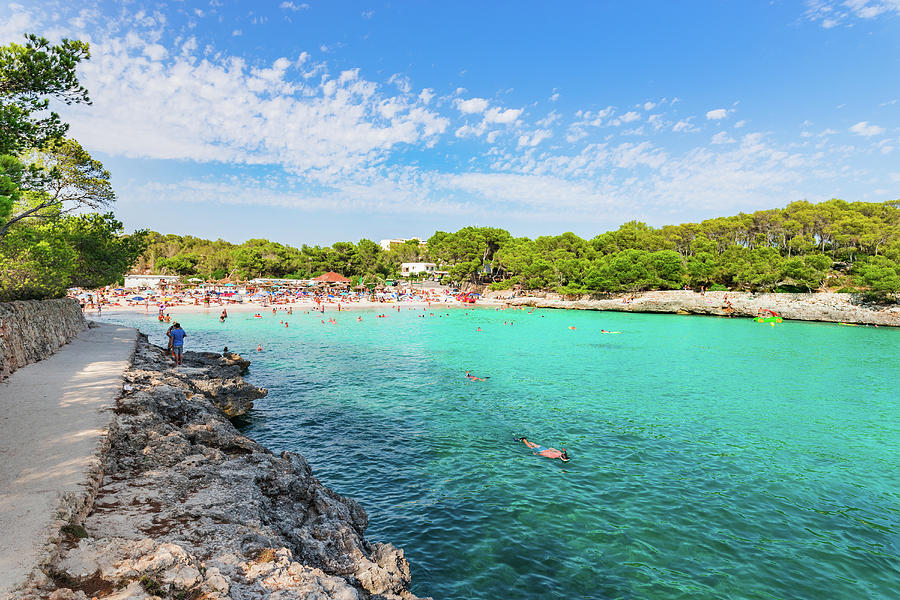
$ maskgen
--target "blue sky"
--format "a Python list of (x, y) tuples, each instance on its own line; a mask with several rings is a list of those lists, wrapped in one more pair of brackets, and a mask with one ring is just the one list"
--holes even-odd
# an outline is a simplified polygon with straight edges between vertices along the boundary
[(795, 200), (886, 201), (900, 196), (900, 0), (813, 0), (806, 2), (352, 2), (320, 1), (88, 2), (7, 3), (0, 8), (0, 42), (19, 41), (23, 32), (89, 40), (93, 57), (79, 71), (94, 100), (93, 106), (56, 107), (72, 125), (71, 134), (110, 169), (119, 198), (114, 209), (129, 230), (140, 228), (239, 242), (258, 236), (292, 244), (420, 236), (473, 224), (495, 226), (530, 237), (572, 231), (588, 238), (635, 218), (657, 226), (786, 205)]

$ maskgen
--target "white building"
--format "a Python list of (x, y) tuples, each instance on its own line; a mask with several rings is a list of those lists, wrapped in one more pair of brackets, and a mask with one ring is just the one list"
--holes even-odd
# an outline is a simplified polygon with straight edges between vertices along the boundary
[(131, 274), (124, 277), (124, 288), (131, 289), (149, 287), (156, 287), (162, 285), (169, 285), (178, 283), (180, 276), (156, 275), (141, 275)]
[(419, 242), (419, 245), (425, 245), (421, 238), (415, 237), (405, 239), (388, 239), (380, 240), (379, 244), (383, 251), (387, 251), (391, 250), (393, 246), (397, 246), (401, 245), (410, 240), (415, 240)]
[(402, 263), (400, 269), (400, 275), (406, 277), (412, 275), (417, 275), (422, 273), (431, 274), (435, 272), (437, 265), (433, 263), (419, 262), (414, 262), (412, 263)]

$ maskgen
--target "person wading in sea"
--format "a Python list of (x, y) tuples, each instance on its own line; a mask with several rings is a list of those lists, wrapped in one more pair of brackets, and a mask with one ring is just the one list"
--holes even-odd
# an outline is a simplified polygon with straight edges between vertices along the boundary
[(183, 364), (183, 346), (186, 333), (181, 327), (179, 323), (175, 322), (168, 334), (170, 340), (172, 353), (176, 366), (179, 366)]

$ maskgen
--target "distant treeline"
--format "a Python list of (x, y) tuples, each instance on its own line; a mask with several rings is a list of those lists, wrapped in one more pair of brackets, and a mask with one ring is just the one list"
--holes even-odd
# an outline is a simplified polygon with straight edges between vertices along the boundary
[(900, 202), (868, 203), (833, 200), (817, 204), (801, 201), (776, 209), (657, 228), (633, 220), (616, 229), (587, 240), (572, 233), (535, 238), (515, 238), (502, 228), (466, 227), (454, 233), (438, 231), (424, 245), (412, 240), (386, 251), (370, 240), (336, 243), (329, 247), (303, 245), (299, 248), (256, 238), (239, 245), (184, 236), (149, 233), (149, 243), (136, 268), (208, 279), (269, 277), (282, 278), (308, 278), (329, 270), (371, 282), (397, 277), (401, 262), (434, 261), (452, 283), (485, 283), (496, 289), (553, 290), (569, 294), (632, 292), (651, 289), (701, 288), (764, 291), (864, 290), (884, 294), (900, 292)]

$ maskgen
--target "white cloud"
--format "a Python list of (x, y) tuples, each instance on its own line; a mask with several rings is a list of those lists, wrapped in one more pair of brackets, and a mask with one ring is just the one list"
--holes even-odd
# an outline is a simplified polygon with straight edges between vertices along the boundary
[(807, 6), (806, 15), (809, 20), (819, 22), (823, 28), (829, 29), (842, 25), (852, 25), (854, 20), (870, 20), (883, 15), (888, 16), (900, 16), (900, 0), (807, 0)]
[(681, 120), (674, 124), (672, 128), (672, 132), (690, 132), (697, 131), (697, 128), (692, 124), (693, 117), (689, 117), (689, 118)]
[(419, 95), (419, 99), (423, 104), (428, 105), (435, 96), (434, 90), (430, 88), (426, 88), (421, 91)]
[(279, 6), (280, 9), (295, 11), (304, 10), (309, 8), (309, 4), (305, 3), (301, 3), (297, 4), (291, 1), (283, 1)]
[(570, 128), (567, 132), (565, 140), (569, 143), (573, 144), (585, 138), (588, 134), (583, 129), (577, 128)]
[(483, 135), (486, 131), (484, 127), (478, 126), (472, 126), (467, 124), (458, 128), (453, 134), (458, 138), (477, 137)]
[(561, 114), (555, 111), (551, 111), (546, 117), (537, 121), (536, 125), (541, 128), (547, 128), (557, 122), (561, 120), (562, 116)]
[(738, 129), (744, 127), (747, 123), (748, 122), (744, 120), (740, 120), (734, 124), (734, 128)]
[(143, 54), (149, 58), (154, 61), (159, 61), (166, 58), (168, 55), (168, 51), (164, 47), (159, 44), (150, 44), (145, 46), (143, 50)]
[(373, 10), (366, 10), (361, 13), (361, 17), (364, 19), (371, 19), (374, 17), (375, 11)]
[(714, 135), (711, 139), (711, 143), (716, 145), (723, 144), (733, 143), (737, 141), (730, 137), (727, 132), (721, 131)]
[(579, 127), (600, 127), (608, 124), (612, 124), (608, 119), (614, 111), (613, 106), (609, 106), (604, 109), (597, 111), (578, 111), (574, 114), (578, 120), (573, 125)]
[(869, 137), (881, 134), (885, 131), (883, 128), (873, 124), (870, 124), (866, 121), (862, 121), (850, 127), (850, 131), (860, 136)]
[(489, 107), (489, 102), (485, 99), (476, 97), (465, 100), (461, 99), (457, 99), (455, 103), (457, 109), (464, 114), (475, 114), (482, 113)]
[(541, 143), (544, 140), (552, 137), (552, 131), (541, 129), (535, 131), (530, 134), (521, 135), (518, 139), (518, 147), (534, 147)]
[(649, 101), (648, 101), (643, 104), (643, 108), (646, 112), (651, 110), (657, 106), (657, 104)]
[(560, 95), (558, 92), (554, 92), (550, 97), (549, 99), (550, 101), (555, 103), (559, 99)]
[(521, 109), (502, 109), (494, 107), (487, 110), (485, 113), (484, 119), (486, 123), (509, 124), (514, 123), (524, 111)]
[(398, 73), (392, 75), (388, 80), (388, 84), (394, 84), (401, 92), (405, 93), (409, 93), (411, 89), (410, 79), (406, 76)]
[(723, 119), (727, 117), (729, 111), (723, 108), (721, 109), (716, 109), (708, 111), (706, 115), (707, 120), (719, 120)]
[(587, 183), (569, 181), (557, 177), (541, 175), (490, 173), (467, 173), (456, 175), (446, 175), (440, 182), (441, 186), (449, 190), (459, 190), (506, 204), (520, 205), (545, 210), (563, 207), (583, 209), (607, 204), (608, 199)]
[(623, 123), (627, 123), (635, 121), (641, 118), (640, 114), (634, 111), (630, 111), (618, 118)]
[(111, 36), (92, 46), (92, 59), (79, 68), (95, 105), (66, 107), (65, 116), (72, 124), (72, 134), (90, 148), (114, 155), (168, 159), (274, 164), (313, 180), (325, 180), (379, 163), (397, 145), (418, 144), (427, 147), (450, 126), (450, 120), (426, 108), (416, 98), (379, 94), (378, 85), (361, 77), (357, 68), (345, 70), (335, 78), (323, 74), (313, 84), (296, 77), (296, 69), (313, 67), (282, 57), (263, 67), (249, 67), (241, 57), (222, 57), (216, 61), (191, 55), (173, 57), (160, 45), (142, 41), (135, 43)]

